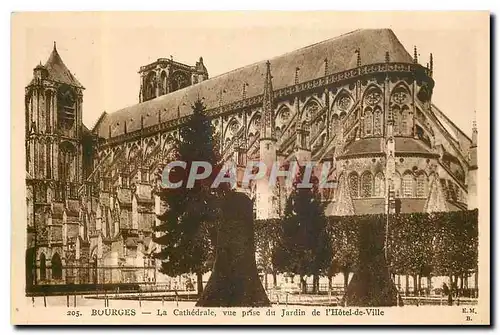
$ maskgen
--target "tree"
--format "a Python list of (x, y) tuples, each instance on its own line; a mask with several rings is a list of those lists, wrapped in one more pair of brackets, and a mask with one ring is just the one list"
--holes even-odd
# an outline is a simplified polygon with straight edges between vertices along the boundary
[[(321, 201), (318, 189), (318, 179), (312, 175), (310, 180), (305, 180), (305, 167), (301, 166), (294, 181), (292, 191), (287, 200), (281, 232), (276, 252), (276, 260), (279, 270), (299, 274), (302, 286), (302, 290), (305, 294), (307, 290), (304, 276), (313, 275), (313, 289), (315, 294), (318, 290), (320, 273), (327, 271), (331, 263), (332, 253), (331, 243), (326, 230), (327, 222), (324, 212), (324, 206)], [(299, 185), (310, 182), (314, 187), (303, 187)]]
[(386, 215), (367, 215), (355, 217), (358, 234), (358, 247), (359, 259), (353, 277), (348, 286), (343, 299), (344, 304), (351, 306), (395, 306), (397, 303), (397, 289), (391, 278), (384, 254), (385, 231)]
[[(228, 189), (212, 189), (211, 186), (221, 167), (217, 141), (209, 118), (205, 113), (205, 107), (199, 98), (192, 107), (193, 113), (185, 124), (180, 129), (180, 139), (174, 145), (174, 160), (187, 163), (185, 169), (181, 167), (174, 167), (168, 175), (170, 183), (183, 182), (179, 188), (161, 188), (159, 195), (161, 200), (166, 204), (166, 211), (157, 217), (162, 221), (156, 230), (165, 233), (160, 237), (156, 238), (155, 242), (161, 246), (161, 251), (154, 255), (162, 261), (161, 272), (171, 276), (176, 276), (186, 273), (196, 273), (198, 295), (203, 291), (202, 275), (211, 269), (214, 257), (214, 250), (218, 212), (214, 202)], [(192, 188), (187, 186), (188, 175), (194, 161), (206, 162), (212, 166), (212, 172), (209, 177), (201, 180), (196, 180)], [(162, 179), (163, 185), (167, 182)], [(202, 172), (200, 167), (197, 172)]]
[(218, 227), (218, 235), (216, 249), (216, 257), (213, 271), (206, 287), (196, 305), (202, 307), (266, 307), (271, 305), (259, 278), (255, 258), (254, 228), (253, 217), (253, 202), (243, 193), (232, 192), (221, 198), (218, 205), (221, 210), (221, 223)]
[(435, 231), (433, 243), (433, 249), (434, 253), (433, 262), (434, 274), (441, 275), (447, 275), (450, 279), (451, 289), (457, 286), (458, 279), (472, 272), (477, 272), (478, 256), (478, 210), (472, 210), (470, 211), (463, 211), (439, 213), (434, 213), (432, 217), (435, 227)]
[(391, 272), (399, 274), (410, 275), (414, 277), (414, 292), (420, 294), (421, 278), (431, 276), (433, 253), (432, 241), (434, 234), (434, 225), (428, 213), (410, 213), (405, 214), (391, 215), (390, 222), (389, 234), (390, 232), (389, 262), (391, 265)]
[(264, 273), (264, 285), (266, 290), (268, 287), (267, 274), (271, 273), (273, 276), (273, 286), (277, 286), (277, 268), (275, 256), (275, 247), (280, 233), (279, 231), (281, 227), (279, 219), (271, 219), (267, 220), (257, 220), (255, 223), (255, 233), (256, 249), (258, 257), (257, 260), (257, 268)]
[(329, 222), (328, 229), (333, 249), (333, 256), (330, 268), (328, 274), (330, 278), (339, 272), (342, 272), (344, 279), (344, 292), (347, 288), (350, 273), (353, 272), (358, 261), (358, 231), (355, 219), (355, 216), (344, 216), (342, 217), (330, 217)]

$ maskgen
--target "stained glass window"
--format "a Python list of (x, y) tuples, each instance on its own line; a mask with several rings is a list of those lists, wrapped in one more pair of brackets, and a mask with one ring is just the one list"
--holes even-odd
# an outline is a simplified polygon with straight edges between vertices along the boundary
[(398, 106), (394, 106), (392, 109), (392, 114), (394, 122), (393, 131), (394, 135), (399, 135), (400, 131), (400, 126), (401, 120), (400, 109)]
[(403, 197), (414, 197), (413, 186), (414, 179), (412, 174), (408, 173), (407, 173), (403, 176), (402, 183), (402, 189)]
[(368, 173), (364, 173), (361, 178), (361, 197), (371, 197), (372, 195), (372, 177), (371, 173), (367, 172)]
[(349, 175), (349, 186), (351, 197), (358, 197), (359, 195), (359, 186), (358, 175), (355, 173), (353, 173)]
[(383, 173), (380, 172), (376, 174), (374, 182), (374, 196), (379, 197), (383, 197), (385, 194), (385, 181)]
[(410, 136), (412, 132), (411, 129), (411, 125), (412, 123), (410, 119), (410, 115), (409, 110), (407, 106), (404, 106), (402, 111), (401, 130), (402, 135), (406, 136)]
[(422, 173), (417, 176), (417, 197), (419, 197), (423, 198), (427, 197), (428, 190), (427, 189), (427, 176), (423, 173)]
[(373, 118), (372, 114), (371, 109), (365, 109), (364, 118), (364, 127), (365, 133), (366, 135), (370, 135), (372, 134)]
[(377, 135), (381, 135), (382, 133), (382, 113), (380, 109), (378, 108), (376, 108), (374, 114), (374, 134)]

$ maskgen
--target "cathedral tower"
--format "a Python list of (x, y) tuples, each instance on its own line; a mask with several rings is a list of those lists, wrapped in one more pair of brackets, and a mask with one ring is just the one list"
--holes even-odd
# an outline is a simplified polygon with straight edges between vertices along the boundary
[(208, 79), (208, 72), (203, 62), (203, 58), (201, 56), (194, 66), (191, 66), (174, 61), (172, 58), (161, 58), (150, 64), (141, 67), (139, 71), (140, 77), (140, 83), (139, 102), (144, 102), (175, 91), (198, 83)]
[(25, 89), (26, 117), (26, 148), (27, 156), (26, 169), (32, 179), (43, 180), (50, 180), (62, 183), (82, 183), (82, 150), (81, 146), (82, 130), (82, 115), (83, 87), (71, 73), (62, 60), (54, 44), (54, 48), (46, 64), (35, 66), (33, 79)]
[(83, 129), (82, 116), (83, 87), (71, 73), (62, 60), (54, 44), (53, 50), (45, 65), (40, 64), (35, 67), (32, 80), (25, 89), (25, 131), (27, 206), (28, 210), (28, 245), (27, 264), (36, 261), (37, 270), (27, 277), (27, 284), (51, 283), (56, 284), (65, 282), (63, 268), (75, 255), (77, 240), (82, 229), (80, 219), (80, 205), (78, 191), (82, 183), (82, 133)]

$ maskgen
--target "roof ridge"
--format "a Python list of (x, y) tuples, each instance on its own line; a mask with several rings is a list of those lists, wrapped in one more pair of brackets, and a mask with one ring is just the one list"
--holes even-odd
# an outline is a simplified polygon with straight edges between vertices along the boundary
[[(262, 94), (265, 78), (266, 69), (265, 64), (268, 59), (271, 63), (273, 75), (273, 88), (277, 90), (294, 85), (297, 80), (296, 68), (300, 67), (299, 79), (300, 83), (323, 77), (325, 73), (325, 58), (328, 59), (328, 74), (343, 72), (350, 68), (350, 62), (355, 51), (362, 47), (362, 65), (384, 63), (387, 50), (391, 53), (391, 62), (414, 64), (411, 56), (390, 28), (358, 29), (266, 59), (260, 60), (218, 75), (198, 83), (144, 102), (132, 104), (109, 113), (95, 128), (102, 137), (106, 138), (110, 136), (108, 126), (113, 124), (111, 138), (123, 134), (123, 130), (113, 126), (127, 120), (127, 131), (131, 132), (143, 126), (147, 127), (157, 124), (160, 117), (154, 117), (161, 113), (161, 120), (163, 122), (177, 118), (179, 114), (185, 116), (191, 114), (190, 103), (198, 96), (204, 96), (206, 109), (216, 108), (222, 104), (229, 104), (241, 100), (243, 96), (243, 88), (239, 85), (248, 84), (245, 92), (247, 97), (256, 97)], [(139, 121), (141, 116), (145, 116), (144, 124)], [(222, 97), (220, 90), (224, 90)]]

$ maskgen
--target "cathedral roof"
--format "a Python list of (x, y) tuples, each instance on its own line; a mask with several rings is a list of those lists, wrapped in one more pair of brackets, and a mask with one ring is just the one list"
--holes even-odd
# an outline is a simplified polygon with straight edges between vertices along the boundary
[[(189, 115), (192, 111), (191, 106), (198, 97), (203, 98), (205, 106), (210, 109), (219, 107), (220, 103), (227, 104), (242, 100), (243, 96), (243, 85), (247, 83), (245, 96), (250, 97), (262, 95), (266, 69), (266, 61), (262, 61), (226, 73), (185, 88), (136, 105), (130, 106), (106, 115), (96, 126), (94, 130), (100, 137), (109, 138), (109, 128), (111, 128), (111, 137), (122, 135), (125, 131), (124, 122), (128, 133), (141, 128), (141, 117), (144, 127), (152, 126), (160, 122), (168, 121), (178, 117)], [(340, 72), (356, 66), (352, 61), (353, 56), (359, 48), (361, 65), (385, 62), (385, 55), (388, 51), (392, 62), (413, 63), (411, 56), (390, 29), (367, 29), (352, 32), (287, 53), (283, 55), (270, 59), (274, 90), (295, 85), (296, 68), (299, 68), (298, 77), (300, 83), (323, 77), (325, 73), (325, 58), (328, 63), (328, 74)]]
[(430, 149), (423, 144), (422, 141), (414, 139), (415, 138), (401, 137), (395, 137), (395, 151), (397, 152), (406, 153), (404, 152), (413, 153), (424, 153), (426, 154), (431, 153)]
[[(367, 138), (361, 139), (354, 141), (347, 145), (344, 152), (340, 157), (346, 156), (368, 154), (378, 154), (384, 152), (384, 143), (382, 138), (378, 137), (376, 138)], [(402, 154), (407, 153), (430, 154), (432, 153), (429, 148), (424, 145), (421, 141), (413, 138), (403, 137), (395, 137), (395, 149), (396, 153)]]
[(342, 156), (347, 155), (363, 154), (372, 153), (380, 153), (384, 152), (382, 147), (383, 143), (381, 136), (374, 138), (368, 138), (356, 140), (347, 145), (344, 152)]
[(56, 48), (56, 44), (54, 42), (54, 48), (43, 68), (47, 70), (48, 75), (47, 79), (53, 81), (60, 83), (66, 84), (77, 87), (84, 88), (80, 83), (70, 71), (64, 63), (58, 52)]

